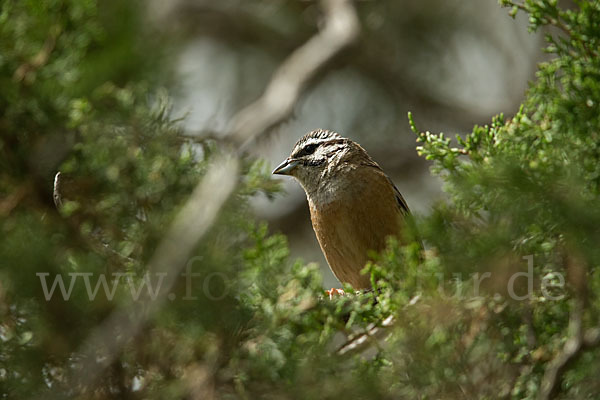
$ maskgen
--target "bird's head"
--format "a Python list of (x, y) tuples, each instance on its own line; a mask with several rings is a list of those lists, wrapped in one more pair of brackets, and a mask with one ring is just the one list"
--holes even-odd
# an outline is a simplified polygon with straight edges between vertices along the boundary
[(360, 145), (332, 131), (319, 129), (310, 132), (303, 136), (295, 145), (289, 157), (273, 170), (273, 174), (294, 176), (308, 193), (315, 191), (324, 185), (335, 185), (336, 178), (343, 176), (344, 171), (360, 165), (360, 161), (372, 161), (364, 149)]

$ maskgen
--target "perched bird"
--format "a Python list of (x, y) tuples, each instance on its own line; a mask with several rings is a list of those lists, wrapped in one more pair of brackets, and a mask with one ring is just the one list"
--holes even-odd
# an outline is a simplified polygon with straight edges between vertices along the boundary
[[(403, 197), (390, 179), (360, 145), (332, 131), (319, 129), (308, 133), (295, 144), (290, 156), (274, 169), (273, 174), (293, 176), (301, 185), (307, 194), (313, 228), (321, 248), (332, 271), (339, 281), (350, 284), (356, 290), (371, 288), (370, 277), (361, 273), (368, 259), (368, 250), (382, 251), (386, 246), (386, 236), (398, 236), (403, 228), (409, 209)], [(341, 291), (333, 289), (328, 292), (330, 296)]]

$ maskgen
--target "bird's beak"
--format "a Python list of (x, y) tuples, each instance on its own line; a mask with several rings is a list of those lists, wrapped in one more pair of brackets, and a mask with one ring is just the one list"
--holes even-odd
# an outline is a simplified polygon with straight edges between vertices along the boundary
[(298, 162), (300, 161), (289, 158), (285, 160), (273, 170), (272, 174), (285, 175), (291, 175), (292, 170), (300, 163)]

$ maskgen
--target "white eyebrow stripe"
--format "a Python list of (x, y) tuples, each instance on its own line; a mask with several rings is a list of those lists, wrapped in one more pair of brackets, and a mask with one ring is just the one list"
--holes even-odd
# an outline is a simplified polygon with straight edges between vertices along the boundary
[(315, 144), (319, 145), (328, 141), (332, 139), (324, 138), (311, 138), (307, 140), (307, 141), (303, 143), (301, 147), (303, 148), (309, 145)]
[(308, 146), (313, 145), (319, 145), (328, 141), (330, 140), (328, 139), (323, 139), (311, 138), (307, 140), (307, 141), (300, 144), (294, 149), (293, 154), (297, 154), (298, 153)]
[(300, 153), (308, 146), (314, 145), (319, 146), (322, 144), (327, 143), (333, 141), (337, 139), (344, 139), (341, 135), (336, 132), (328, 130), (318, 129), (308, 133), (301, 138), (296, 144), (292, 152), (292, 156)]

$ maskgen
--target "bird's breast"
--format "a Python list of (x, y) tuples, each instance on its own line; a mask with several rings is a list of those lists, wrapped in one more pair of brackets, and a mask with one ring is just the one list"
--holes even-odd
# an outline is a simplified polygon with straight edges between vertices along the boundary
[(333, 191), (327, 196), (329, 201), (324, 202), (322, 197), (308, 196), (312, 223), (317, 238), (329, 265), (333, 272), (340, 281), (348, 283), (356, 289), (370, 288), (370, 277), (360, 273), (367, 261), (369, 250), (380, 251), (385, 248), (387, 236), (398, 235), (401, 229), (402, 217), (398, 209), (393, 188), (385, 179), (377, 179), (369, 185), (355, 186), (353, 191), (340, 194)]

